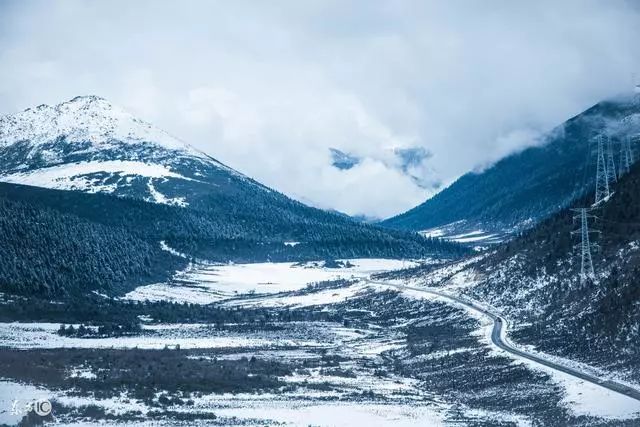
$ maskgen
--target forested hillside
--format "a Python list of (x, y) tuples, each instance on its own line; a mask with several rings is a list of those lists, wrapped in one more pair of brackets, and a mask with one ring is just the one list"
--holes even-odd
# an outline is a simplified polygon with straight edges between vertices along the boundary
[(640, 133), (640, 105), (627, 98), (601, 102), (559, 126), (540, 140), (541, 144), (505, 158), (483, 171), (468, 173), (426, 202), (402, 214), (384, 221), (383, 225), (396, 228), (412, 230), (424, 230), (460, 221), (455, 232), (459, 233), (479, 228), (491, 231), (521, 231), (567, 206), (574, 200), (592, 189), (594, 181), (595, 160), (593, 138), (602, 133), (611, 135), (617, 162), (619, 143), (629, 136)]
[[(117, 293), (124, 291), (138, 284), (168, 279), (173, 270), (185, 266), (187, 261), (160, 249), (159, 245), (146, 240), (130, 230), (119, 227), (111, 227), (70, 214), (66, 214), (39, 204), (29, 204), (9, 199), (3, 195), (0, 199), (0, 284), (0, 293), (48, 296), (60, 296), (71, 295), (92, 290)], [(6, 191), (7, 185), (3, 184), (0, 188)]]
[[(488, 301), (512, 314), (512, 319), (520, 322), (518, 335), (552, 353), (562, 352), (572, 357), (626, 370), (633, 367), (636, 380), (640, 379), (640, 267), (640, 165), (636, 164), (632, 171), (620, 180), (610, 200), (590, 212), (598, 218), (590, 221), (590, 228), (601, 233), (593, 233), (593, 262), (596, 276), (581, 283), (580, 242), (580, 236), (572, 236), (570, 231), (579, 229), (580, 223), (573, 218), (576, 213), (567, 209), (560, 212), (504, 246), (473, 268), (482, 275), (481, 281), (472, 291), (474, 296)], [(589, 206), (593, 200), (593, 194), (574, 203), (575, 207)]]
[(422, 237), (414, 233), (388, 230), (354, 221), (350, 218), (309, 207), (257, 182), (98, 96), (80, 96), (54, 106), (42, 105), (0, 118), (0, 199), (2, 210), (0, 253), (5, 261), (0, 268), (0, 292), (47, 295), (69, 294), (94, 290), (110, 293), (121, 293), (136, 285), (167, 279), (176, 269), (193, 260), (216, 262), (298, 261), (316, 259), (374, 257), (390, 258), (457, 257), (467, 252), (458, 245)]
[[(210, 204), (196, 208), (184, 208), (101, 194), (90, 194), (0, 183), (0, 202), (3, 210), (0, 225), (2, 263), (0, 281), (0, 292), (56, 294), (90, 290), (121, 292), (135, 285), (164, 279), (192, 258), (221, 262), (241, 262), (299, 260), (359, 257), (419, 258), (429, 256), (452, 257), (464, 254), (467, 250), (457, 245), (404, 232), (390, 231), (355, 222), (347, 218), (308, 207), (285, 198), (281, 208), (275, 204), (258, 204), (248, 199), (245, 204), (217, 197)], [(160, 247), (162, 240), (174, 249), (185, 254), (187, 259), (171, 255)]]

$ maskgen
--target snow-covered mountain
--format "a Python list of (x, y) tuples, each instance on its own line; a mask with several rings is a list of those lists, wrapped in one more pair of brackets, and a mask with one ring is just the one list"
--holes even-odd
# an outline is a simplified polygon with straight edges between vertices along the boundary
[(42, 145), (63, 136), (70, 142), (84, 142), (88, 141), (95, 145), (104, 145), (114, 140), (132, 144), (152, 141), (166, 148), (173, 149), (185, 149), (185, 144), (175, 138), (113, 105), (103, 98), (96, 96), (77, 96), (69, 101), (53, 106), (43, 104), (33, 108), (29, 108), (16, 114), (0, 117), (0, 140), (4, 146), (21, 141), (28, 140), (37, 145)]
[[(466, 249), (454, 244), (425, 238), (415, 233), (384, 229), (300, 203), (247, 177), (95, 95), (73, 99), (55, 106), (42, 106), (0, 118), (0, 218), (0, 234), (5, 244), (0, 245), (0, 258), (18, 260), (0, 267), (0, 292), (60, 294), (99, 289), (108, 292), (123, 291), (134, 285), (167, 279), (177, 266), (192, 259), (220, 262), (242, 262), (372, 257), (391, 258), (455, 257), (466, 253)], [(178, 252), (166, 252), (166, 246)]]
[(489, 235), (514, 235), (533, 226), (541, 220), (553, 214), (593, 188), (595, 179), (596, 163), (594, 136), (602, 134), (611, 136), (616, 165), (618, 161), (621, 143), (632, 137), (633, 158), (638, 160), (640, 136), (640, 103), (630, 96), (621, 96), (614, 99), (603, 101), (561, 124), (544, 136), (540, 144), (509, 156), (481, 171), (467, 173), (452, 184), (422, 204), (404, 213), (381, 222), (386, 226), (401, 229), (419, 231), (455, 240), (480, 230)]
[(194, 201), (204, 188), (236, 181), (258, 184), (167, 133), (96, 96), (80, 96), (54, 106), (42, 105), (11, 115), (0, 117), (0, 181), (59, 189), (109, 193), (168, 204), (186, 205)]

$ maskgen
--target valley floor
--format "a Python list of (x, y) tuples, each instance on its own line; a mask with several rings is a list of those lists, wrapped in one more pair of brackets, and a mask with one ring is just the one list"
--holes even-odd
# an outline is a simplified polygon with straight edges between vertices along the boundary
[[(198, 425), (391, 425), (395, 426), (452, 425), (639, 425), (640, 402), (496, 349), (490, 339), (492, 320), (443, 298), (393, 286), (406, 281), (390, 275), (381, 279), (380, 272), (416, 266), (420, 263), (388, 260), (349, 260), (332, 269), (320, 262), (303, 264), (197, 265), (177, 274), (171, 282), (139, 288), (119, 300), (107, 300), (138, 311), (139, 328), (106, 332), (87, 321), (66, 321), (74, 325), (73, 332), (60, 332), (60, 318), (0, 323), (0, 425), (44, 420), (55, 425), (190, 425), (197, 421)], [(52, 401), (53, 410), (49, 417), (25, 416), (24, 404), (43, 397)], [(432, 269), (432, 277), (456, 274), (444, 266)], [(463, 275), (449, 282), (451, 292), (467, 280)], [(2, 304), (8, 307), (20, 299), (4, 295)], [(233, 321), (223, 320), (217, 310), (223, 310)], [(182, 310), (178, 303), (199, 303)], [(108, 297), (93, 295), (97, 302)], [(424, 279), (417, 286), (430, 285)]]

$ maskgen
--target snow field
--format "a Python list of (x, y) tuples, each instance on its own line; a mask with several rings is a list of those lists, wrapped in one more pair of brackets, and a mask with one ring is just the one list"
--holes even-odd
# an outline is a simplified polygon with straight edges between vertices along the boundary
[[(418, 265), (415, 261), (376, 259), (354, 259), (348, 260), (354, 267), (333, 269), (319, 266), (314, 263), (297, 264), (289, 262), (283, 263), (266, 263), (215, 265), (200, 265), (176, 274), (172, 283), (159, 283), (140, 287), (125, 295), (125, 299), (154, 301), (163, 300), (201, 304), (206, 304), (250, 294), (271, 294), (301, 290), (311, 283), (341, 279), (362, 278), (378, 272), (398, 269)], [(308, 302), (304, 297), (282, 302), (282, 304), (273, 302), (271, 306), (294, 305), (309, 305), (328, 304), (334, 299), (331, 291), (317, 296), (317, 302)], [(241, 305), (252, 305), (253, 303), (240, 301)], [(266, 305), (272, 300), (260, 300)], [(345, 298), (351, 296), (338, 291)]]

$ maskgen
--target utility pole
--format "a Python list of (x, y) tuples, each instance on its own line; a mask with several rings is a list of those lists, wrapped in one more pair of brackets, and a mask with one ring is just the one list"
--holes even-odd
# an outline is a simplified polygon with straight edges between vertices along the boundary
[(605, 162), (604, 149), (604, 143), (603, 136), (599, 135), (597, 138), (597, 146), (598, 144), (597, 153), (597, 165), (596, 182), (595, 203), (596, 205), (606, 198), (610, 196), (609, 182), (607, 178), (607, 170)]
[(587, 278), (595, 279), (595, 275), (592, 258), (591, 251), (590, 233), (597, 233), (600, 231), (593, 230), (589, 230), (589, 219), (597, 218), (595, 216), (590, 214), (592, 208), (579, 208), (571, 210), (577, 213), (574, 217), (574, 220), (578, 219), (580, 222), (580, 229), (571, 232), (572, 235), (581, 235), (581, 241), (580, 245), (581, 253), (581, 267), (580, 278), (581, 284), (584, 284)]

